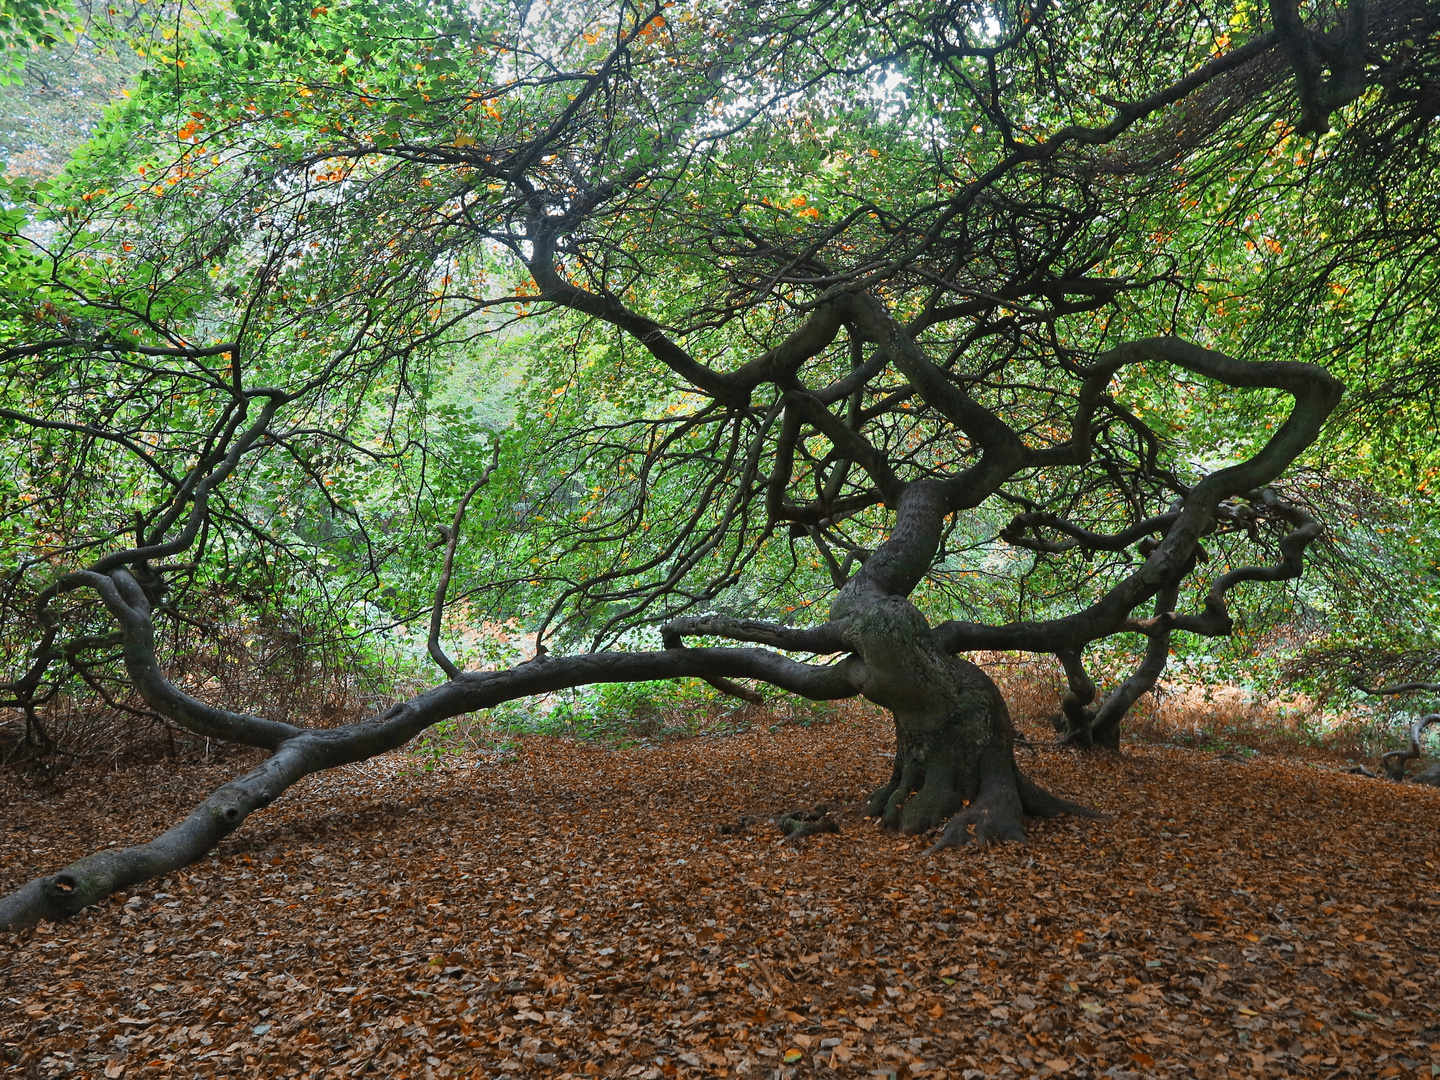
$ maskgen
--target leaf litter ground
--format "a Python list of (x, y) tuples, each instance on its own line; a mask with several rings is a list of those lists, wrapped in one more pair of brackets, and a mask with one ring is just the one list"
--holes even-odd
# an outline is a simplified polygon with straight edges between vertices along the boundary
[[(848, 812), (840, 832), (787, 847), (763, 815), (822, 802), (850, 802), (883, 779), (893, 734), (884, 718), (853, 711), (830, 723), (620, 750), (536, 737), (506, 757), (476, 754), (429, 773), (402, 755), (309, 780), (252, 820), (209, 859), (58, 924), (0, 936), (0, 1073), (22, 1077), (177, 1077), (710, 1076), (1076, 1077), (1429, 1076), (1440, 1073), (1440, 1018), (1434, 1014), (1438, 790), (1400, 786), (1275, 757), (1244, 763), (1194, 751), (1139, 744), (1118, 759), (1021, 750), (1021, 762), (1041, 784), (1113, 814), (1109, 820), (1032, 822), (1030, 844), (920, 856), (924, 841), (891, 837)], [(11, 781), (0, 793), (0, 883), (7, 889), (104, 844), (149, 839), (244, 762), (236, 755), (225, 766), (153, 767), (101, 775), (76, 769), (46, 789)]]

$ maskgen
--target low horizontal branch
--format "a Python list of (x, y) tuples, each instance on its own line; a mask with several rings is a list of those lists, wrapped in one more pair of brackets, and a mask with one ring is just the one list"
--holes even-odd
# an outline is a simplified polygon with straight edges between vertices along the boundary
[(847, 650), (842, 638), (843, 626), (832, 622), (809, 628), (797, 628), (764, 621), (737, 619), (724, 616), (713, 615), (675, 619), (661, 627), (662, 642), (667, 649), (683, 647), (685, 637), (697, 636), (726, 638), (732, 640), (766, 645), (794, 652), (805, 652), (823, 655)]
[(819, 701), (855, 696), (854, 661), (828, 665), (804, 664), (762, 649), (683, 648), (641, 653), (596, 653), (557, 658), (543, 657), (501, 672), (462, 672), (449, 681), (363, 722), (327, 730), (296, 729), (261, 766), (217, 789), (177, 825), (145, 845), (93, 853), (55, 873), (37, 877), (0, 899), (0, 929), (28, 927), (43, 919), (63, 920), (121, 889), (189, 865), (211, 851), (254, 811), (269, 805), (296, 782), (313, 773), (365, 760), (398, 748), (435, 723), (520, 698), (588, 684), (696, 677), (723, 684), (734, 678), (755, 678)]

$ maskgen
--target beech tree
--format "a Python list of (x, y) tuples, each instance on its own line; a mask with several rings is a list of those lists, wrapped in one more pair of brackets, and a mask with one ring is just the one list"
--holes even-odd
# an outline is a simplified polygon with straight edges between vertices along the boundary
[[(32, 554), (12, 575), (10, 632), (36, 635), (5, 700), (43, 739), (42, 705), (76, 679), (109, 696), (120, 679), (169, 725), (270, 753), (149, 844), (102, 850), (0, 899), (0, 926), (66, 917), (118, 890), (193, 862), (304, 776), (396, 749), (439, 721), (583, 684), (694, 677), (753, 700), (759, 683), (821, 701), (862, 695), (895, 715), (895, 766), (865, 805), (885, 827), (916, 835), (943, 828), (934, 847), (1024, 838), (1023, 817), (1090, 812), (1040, 789), (1017, 767), (1010, 714), (991, 678), (961, 654), (990, 648), (1057, 655), (1069, 680), (1058, 724), (1074, 746), (1118, 746), (1121, 718), (1162, 672), (1175, 634), (1228, 635), (1234, 589), (1295, 578), (1321, 525), (1281, 482), (1339, 402), (1341, 384), (1314, 362), (1235, 353), (1229, 327), (1207, 324), (1207, 283), (1227, 274), (1237, 305), (1258, 247), (1198, 256), (1175, 245), (1176, 219), (1216, 220), (1245, 170), (1283, 167), (1344, 138), (1349, 116), (1419, 100), (1437, 18), (1426, 4), (1196, 4), (1161, 10), (1017, 3), (818, 4), (396, 5), (246, 5), (177, 40), (54, 187), (15, 187), (8, 222), (4, 436), (23, 481), (6, 497), (31, 515)], [(245, 558), (369, 595), (422, 579), (433, 592), (428, 648), (446, 680), (363, 721), (334, 727), (231, 709), (167, 674), (164, 638), (214, 573)], [(489, 569), (465, 595), (503, 595), (537, 624), (535, 660), (496, 670), (462, 670), (442, 640), (452, 581)], [(503, 352), (521, 357), (508, 420), (454, 408), (456, 361)], [(287, 498), (346, 526), (336, 566), (300, 565)], [(1085, 653), (1119, 634), (1141, 643), (1133, 673), (1102, 694)], [(1007, 608), (988, 595), (1003, 584), (1029, 591)], [(440, 534), (424, 562), (414, 536)], [(986, 579), (996, 558), (1021, 571)]]

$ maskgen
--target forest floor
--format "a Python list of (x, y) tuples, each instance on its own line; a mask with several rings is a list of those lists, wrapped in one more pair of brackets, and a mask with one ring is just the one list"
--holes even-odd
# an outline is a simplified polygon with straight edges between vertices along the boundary
[[(1022, 749), (1021, 764), (1049, 789), (1105, 810), (1110, 819), (1032, 822), (1030, 844), (922, 855), (924, 840), (895, 838), (847, 812), (840, 832), (788, 847), (768, 820), (726, 833), (743, 818), (858, 797), (885, 777), (893, 736), (886, 720), (855, 710), (828, 723), (619, 750), (550, 738), (528, 738), (503, 755), (460, 754), (433, 772), (403, 753), (304, 782), (190, 870), (147, 884), (62, 924), (0, 935), (0, 1074), (21, 1077), (672, 1077), (1365, 1077), (1440, 1075), (1440, 1016), (1435, 1015), (1439, 791), (1350, 776), (1325, 763), (1266, 755), (1246, 761), (1143, 743), (1116, 758)], [(103, 774), (75, 768), (47, 787), (0, 777), (0, 887), (8, 888), (105, 844), (144, 841), (247, 762), (237, 753), (222, 764), (156, 765)]]

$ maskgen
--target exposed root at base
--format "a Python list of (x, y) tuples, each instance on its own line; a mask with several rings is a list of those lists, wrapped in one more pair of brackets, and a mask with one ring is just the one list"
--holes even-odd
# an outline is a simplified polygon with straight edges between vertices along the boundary
[(833, 808), (826, 804), (822, 804), (813, 808), (797, 810), (778, 815), (775, 819), (776, 824), (785, 837), (786, 842), (795, 845), (810, 837), (827, 833), (837, 833), (841, 831), (838, 824), (830, 815), (829, 811)]
[(987, 773), (982, 780), (980, 790), (971, 804), (947, 822), (939, 839), (925, 851), (924, 855), (932, 855), (946, 848), (1002, 842), (1024, 843), (1027, 838), (1024, 822), (1026, 816), (1049, 818), (1068, 815), (1101, 820), (1108, 815), (1055, 796), (1036, 785), (1015, 768), (1010, 776), (994, 772)]
[(926, 761), (911, 760), (895, 770), (890, 782), (872, 794), (866, 804), (867, 815), (880, 818), (883, 828), (918, 836), (944, 824), (944, 834), (927, 853), (951, 846), (998, 841), (1024, 842), (1026, 816), (1049, 818), (1067, 814), (1087, 818), (1102, 818), (1103, 814), (1051, 794), (1034, 783), (1019, 769), (1008, 746), (989, 746), (966, 761), (939, 754)]
[(965, 780), (968, 770), (955, 767), (948, 759), (926, 763), (910, 762), (896, 772), (889, 783), (872, 793), (865, 803), (865, 815), (880, 818), (883, 827), (909, 835), (919, 835), (936, 827), (964, 807), (967, 796)]
[(865, 808), (870, 817), (880, 817), (883, 827), (911, 835), (925, 833), (945, 822), (942, 835), (925, 853), (929, 855), (948, 847), (997, 842), (1022, 842), (1026, 839), (1025, 816), (1051, 818), (1067, 814), (1091, 819), (1104, 818), (1104, 814), (1053, 795), (1032, 782), (1015, 764), (1013, 755), (996, 746), (978, 755), (968, 768), (957, 769), (951, 764), (929, 763), (929, 768), (913, 763), (897, 771), (891, 782), (872, 794)]

